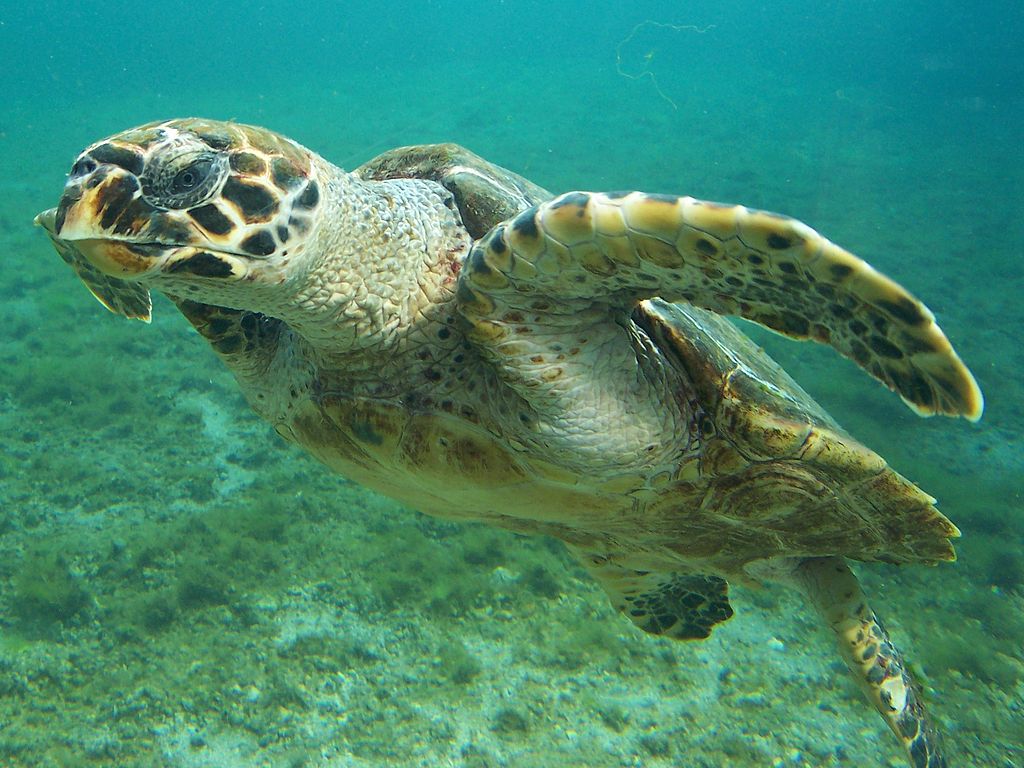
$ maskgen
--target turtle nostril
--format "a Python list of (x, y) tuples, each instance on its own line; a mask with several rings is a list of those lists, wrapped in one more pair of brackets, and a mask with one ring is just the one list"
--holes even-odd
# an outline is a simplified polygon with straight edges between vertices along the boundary
[(81, 177), (91, 173), (96, 169), (97, 165), (93, 159), (89, 157), (82, 157), (76, 161), (71, 170), (70, 175), (71, 179), (81, 178)]

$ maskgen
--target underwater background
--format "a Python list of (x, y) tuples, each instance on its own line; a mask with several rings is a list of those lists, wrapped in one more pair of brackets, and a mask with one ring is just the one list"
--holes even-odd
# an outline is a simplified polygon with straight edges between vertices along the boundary
[(157, 300), (150, 327), (110, 315), (89, 296), (31, 219), (56, 204), (75, 154), (100, 137), (146, 121), (193, 115), (265, 125), (350, 168), (395, 145), (454, 140), (554, 191), (640, 188), (774, 209), (801, 219), (900, 281), (927, 303), (983, 387), (988, 409), (981, 423), (921, 418), (834, 353), (744, 326), (847, 428), (934, 496), (963, 531), (957, 563), (933, 568), (859, 567), (876, 609), (919, 673), (953, 766), (1024, 766), (1024, 411), (1024, 129), (1024, 5), (1011, 1), (781, 2), (344, 2), (70, 3), (0, 2), (0, 766), (332, 767), (337, 766), (902, 766), (896, 742), (862, 699), (819, 621), (794, 593), (735, 589), (736, 616), (703, 642), (683, 644), (645, 636), (619, 615), (557, 542), (429, 519), (334, 476), (282, 441), (247, 408), (229, 375), (168, 301)]

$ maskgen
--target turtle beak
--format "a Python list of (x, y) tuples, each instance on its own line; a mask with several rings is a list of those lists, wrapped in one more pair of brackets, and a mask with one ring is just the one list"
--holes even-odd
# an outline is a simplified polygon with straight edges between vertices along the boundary
[[(58, 239), (73, 243), (78, 251), (97, 269), (110, 276), (130, 279), (140, 277), (159, 268), (167, 248), (157, 243), (137, 242), (152, 225), (159, 212), (142, 199), (139, 181), (131, 172), (116, 165), (90, 163), (81, 171), (71, 173), (50, 226), (42, 220), (44, 213), (36, 219)], [(83, 165), (76, 162), (76, 169)]]
[(33, 225), (43, 228), (46, 232), (52, 236), (56, 236), (56, 220), (57, 208), (51, 208), (37, 214), (33, 220)]
[(95, 298), (108, 309), (116, 314), (146, 322), (150, 321), (152, 304), (149, 290), (139, 283), (116, 279), (102, 273), (91, 264), (81, 253), (74, 242), (63, 240), (56, 233), (57, 208), (52, 208), (38, 214), (33, 222), (46, 231), (59, 255), (75, 272)]

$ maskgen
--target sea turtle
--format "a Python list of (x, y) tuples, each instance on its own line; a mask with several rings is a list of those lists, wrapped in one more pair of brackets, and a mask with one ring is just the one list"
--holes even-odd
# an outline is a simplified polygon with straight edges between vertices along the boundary
[(635, 192), (571, 192), (556, 196), (454, 144), (397, 148), (348, 173), (285, 137), (260, 128), (202, 119), (178, 119), (138, 127), (93, 144), (75, 160), (58, 206), (36, 217), (67, 262), (103, 304), (126, 317), (149, 319), (151, 288), (164, 292), (232, 370), (253, 408), (282, 435), (346, 476), (431, 515), (492, 523), (518, 532), (547, 534), (564, 541), (627, 617), (645, 632), (681, 639), (703, 638), (731, 615), (727, 581), (784, 583), (803, 591), (837, 635), (842, 656), (917, 768), (946, 765), (910, 671), (865, 599), (847, 560), (926, 563), (951, 560), (957, 529), (924, 493), (840, 428), (784, 371), (722, 316), (739, 315), (788, 336), (827, 343), (900, 395), (917, 413), (981, 417), (982, 393), (925, 306), (896, 283), (798, 221), (775, 214), (681, 197)]

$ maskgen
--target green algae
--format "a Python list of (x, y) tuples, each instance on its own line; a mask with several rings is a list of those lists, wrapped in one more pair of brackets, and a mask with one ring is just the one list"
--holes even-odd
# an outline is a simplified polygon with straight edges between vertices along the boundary
[(86, 609), (90, 602), (90, 597), (80, 580), (71, 571), (66, 558), (61, 552), (40, 546), (24, 556), (13, 580), (10, 608), (25, 624), (32, 627), (47, 626), (55, 622), (70, 622)]
[(457, 637), (449, 637), (438, 649), (437, 656), (441, 674), (450, 681), (458, 685), (465, 685), (471, 682), (480, 675), (482, 668), (480, 661), (470, 653), (463, 642)]
[(499, 709), (493, 717), (491, 727), (494, 732), (506, 737), (513, 737), (518, 734), (524, 734), (530, 730), (530, 718), (527, 712), (519, 707), (507, 706)]

